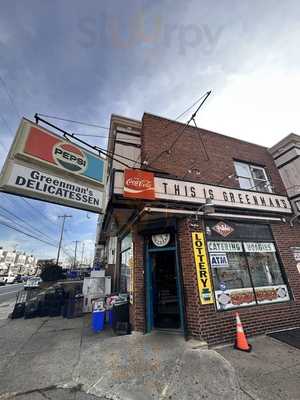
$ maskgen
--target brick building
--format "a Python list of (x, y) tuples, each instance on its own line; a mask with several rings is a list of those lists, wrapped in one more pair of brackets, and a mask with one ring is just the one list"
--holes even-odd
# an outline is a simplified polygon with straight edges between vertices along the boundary
[(111, 121), (108, 149), (115, 158), (108, 162), (105, 212), (100, 239), (100, 243), (108, 243), (111, 237), (117, 237), (115, 253), (116, 257), (114, 289), (130, 293), (130, 312), (133, 329), (144, 332), (149, 332), (154, 329), (178, 330), (186, 336), (194, 336), (205, 340), (210, 344), (233, 341), (235, 329), (234, 318), (237, 309), (250, 336), (300, 325), (300, 278), (294, 249), (300, 246), (300, 228), (297, 222), (290, 224), (293, 213), (282, 181), (271, 154), (267, 148), (219, 134), (145, 113), (141, 122), (113, 115)]

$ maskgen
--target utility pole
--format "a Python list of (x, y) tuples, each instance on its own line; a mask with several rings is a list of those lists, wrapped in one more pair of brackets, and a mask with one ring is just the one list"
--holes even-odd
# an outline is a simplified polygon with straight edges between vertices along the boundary
[(77, 248), (78, 243), (80, 243), (80, 241), (76, 241), (78, 240), (74, 241), (75, 245), (75, 249), (74, 262), (74, 270), (76, 267), (76, 262)]
[(81, 262), (81, 269), (83, 264), (84, 251), (85, 247), (85, 243), (83, 241), (82, 245), (82, 249)]
[(61, 216), (58, 216), (58, 218), (62, 218), (63, 219), (61, 231), (59, 244), (58, 248), (57, 259), (56, 263), (58, 266), (59, 261), (60, 253), (62, 242), (64, 230), (65, 222), (66, 218), (72, 218), (72, 216), (71, 215), (67, 215), (65, 214)]

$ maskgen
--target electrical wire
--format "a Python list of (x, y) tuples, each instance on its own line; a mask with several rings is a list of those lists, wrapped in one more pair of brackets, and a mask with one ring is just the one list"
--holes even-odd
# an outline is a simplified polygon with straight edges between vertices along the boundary
[(52, 119), (59, 120), (63, 121), (77, 124), (87, 126), (94, 127), (102, 129), (109, 130), (109, 127), (92, 123), (86, 123), (82, 121), (78, 121), (70, 119), (63, 118), (61, 117), (53, 116), (45, 114), (37, 113), (37, 115)]
[[(116, 158), (116, 156), (121, 158), (127, 160), (128, 160), (134, 163), (136, 161), (124, 156), (120, 155), (109, 151), (102, 148), (98, 146), (92, 146), (80, 139), (75, 136), (76, 135), (72, 133), (72, 134), (65, 132), (64, 135), (65, 138), (69, 140), (68, 137), (69, 136), (74, 139), (90, 147), (109, 158), (118, 162), (124, 166), (128, 168), (131, 168), (131, 166), (130, 166), (124, 162)], [(115, 156), (111, 156), (110, 154), (114, 154)]]
[[(148, 161), (148, 165), (152, 165), (154, 163), (165, 153), (170, 154), (172, 150), (187, 128), (192, 120), (195, 120), (195, 118), (199, 110), (211, 93), (211, 91), (207, 91), (199, 100), (199, 102), (202, 98), (202, 101), (196, 110), (180, 131), (170, 146), (166, 149), (160, 152), (154, 159), (149, 162)], [(178, 130), (175, 131), (178, 132)]]
[[(206, 93), (199, 98), (190, 106), (180, 114), (174, 119), (169, 121), (162, 129), (163, 130), (168, 126), (173, 123), (179, 119), (189, 111), (205, 97), (207, 93)], [(170, 134), (168, 133), (162, 138), (164, 138)]]
[[(11, 218), (8, 217), (0, 212), (0, 217), (4, 218), (9, 221), (13, 223), (14, 225), (15, 226), (10, 225), (11, 228), (15, 228), (20, 230), (21, 229), (24, 234), (27, 233), (25, 234), (36, 237), (30, 232), (25, 232), (23, 231), (24, 227), (19, 223), (15, 221)], [(68, 256), (69, 257), (71, 257), (70, 253), (66, 250), (64, 246), (61, 247), (61, 248), (64, 254)], [(51, 244), (55, 247), (57, 247), (57, 244), (53, 244), (55, 243)], [(48, 241), (47, 243), (49, 243)]]
[[(198, 132), (197, 138), (198, 137), (201, 144), (201, 146), (205, 155), (206, 159), (206, 161), (209, 161), (210, 159), (207, 151), (206, 148), (203, 138), (203, 136), (200, 132), (200, 129)], [(195, 125), (196, 128), (198, 128), (198, 127), (194, 118), (193, 121)]]
[(5, 226), (9, 228), (25, 235), (41, 242), (48, 245), (53, 247), (57, 247), (57, 246), (49, 242), (45, 241), (44, 240), (37, 237), (28, 233), (27, 233), (20, 229), (14, 227), (10, 225), (5, 223), (6, 222), (0, 222), (0, 226), (1, 225)]
[(76, 136), (89, 137), (93, 137), (97, 138), (108, 139), (108, 138), (107, 134), (106, 136), (93, 134), (84, 134), (76, 133)]
[(21, 221), (21, 222), (27, 226), (28, 226), (33, 230), (38, 232), (47, 238), (47, 239), (54, 240), (53, 238), (41, 231), (29, 223), (29, 222), (18, 216), (9, 210), (2, 206), (0, 206), (0, 210), (1, 209), (15, 218)]
[(32, 209), (37, 213), (35, 214), (39, 214), (39, 216), (42, 216), (49, 221), (51, 227), (52, 225), (53, 227), (53, 221), (44, 213), (40, 210), (35, 207), (26, 199), (22, 197), (20, 197), (21, 200), (31, 207), (31, 209)]

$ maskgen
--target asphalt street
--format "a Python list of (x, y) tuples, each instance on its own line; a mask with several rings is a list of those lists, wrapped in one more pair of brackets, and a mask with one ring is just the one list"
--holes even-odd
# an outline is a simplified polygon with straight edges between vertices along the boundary
[(0, 286), (0, 304), (5, 302), (9, 302), (14, 300), (15, 299), (17, 294), (23, 287), (24, 286), (23, 283), (19, 283), (17, 284), (7, 284), (4, 286)]

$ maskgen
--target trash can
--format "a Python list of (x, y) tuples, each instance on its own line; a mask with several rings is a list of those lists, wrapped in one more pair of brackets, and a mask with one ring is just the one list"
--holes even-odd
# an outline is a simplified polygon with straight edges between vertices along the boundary
[(96, 333), (101, 331), (104, 329), (105, 315), (105, 310), (97, 310), (97, 309), (92, 312), (92, 327), (94, 332)]
[(113, 311), (112, 309), (108, 309), (107, 311), (106, 309), (107, 317), (107, 322), (110, 327), (113, 327)]
[(112, 324), (113, 330), (117, 333), (119, 323), (125, 323), (129, 324), (129, 306), (128, 301), (123, 301), (121, 302), (117, 302), (113, 305), (112, 316)]

